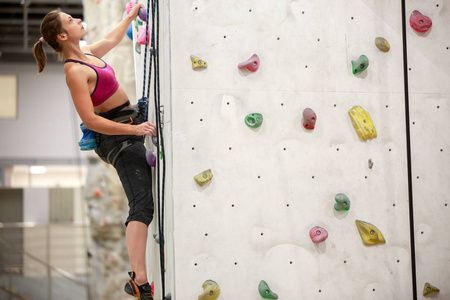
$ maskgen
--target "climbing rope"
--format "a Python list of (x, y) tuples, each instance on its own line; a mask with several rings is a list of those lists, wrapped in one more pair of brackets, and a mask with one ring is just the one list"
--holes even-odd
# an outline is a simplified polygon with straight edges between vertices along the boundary
[[(147, 104), (148, 102), (148, 89), (147, 92), (147, 97), (145, 97), (147, 77), (146, 79), (147, 68), (146, 70), (147, 63), (148, 43), (148, 39), (149, 29), (148, 31), (149, 24), (149, 20), (147, 16), (147, 18), (146, 26), (145, 47), (144, 60), (143, 81), (142, 96), (141, 100), (147, 98)], [(151, 64), (153, 53), (153, 51), (151, 51), (150, 59), (149, 60), (150, 64), (149, 69), (149, 78), (148, 82), (150, 82), (151, 78)], [(150, 0), (148, 0), (147, 5), (147, 10), (146, 12), (148, 17), (149, 15), (149, 10)], [(153, 23), (153, 19), (152, 17), (152, 21)], [(149, 89), (150, 85), (148, 85)]]
[[(161, 118), (160, 89), (159, 66), (159, 0), (153, 0), (154, 6), (156, 13), (156, 43), (154, 46), (154, 56), (155, 62), (154, 67), (155, 79), (154, 88), (155, 108), (158, 130), (157, 140), (160, 147), (160, 157), (162, 164), (162, 172), (161, 195), (161, 204), (159, 233), (160, 237), (160, 256), (161, 270), (162, 292), (164, 298), (165, 296), (165, 248), (164, 227), (165, 205), (165, 154), (163, 132), (163, 124)], [(158, 175), (161, 169), (161, 167), (158, 163)]]
[[(160, 90), (159, 77), (159, 0), (151, 0), (152, 12), (152, 23), (149, 66), (149, 74), (148, 81), (146, 77), (147, 69), (146, 70), (147, 62), (148, 42), (149, 26), (149, 18), (147, 18), (146, 29), (144, 63), (143, 90), (142, 98), (139, 100), (140, 106), (146, 106), (148, 111), (148, 102), (152, 76), (152, 62), (154, 61), (153, 69), (154, 73), (154, 96), (155, 114), (157, 134), (156, 135), (156, 146), (159, 157), (156, 166), (157, 183), (156, 190), (157, 211), (159, 234), (160, 265), (161, 273), (162, 297), (165, 298), (165, 261), (164, 238), (164, 212), (165, 202), (164, 198), (165, 192), (165, 155), (163, 133), (163, 125), (161, 119)], [(147, 1), (147, 16), (149, 16), (150, 0)], [(162, 183), (159, 176), (162, 175)]]

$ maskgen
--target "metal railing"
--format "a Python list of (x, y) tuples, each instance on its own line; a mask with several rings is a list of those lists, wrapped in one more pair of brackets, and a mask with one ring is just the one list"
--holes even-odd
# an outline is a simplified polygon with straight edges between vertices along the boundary
[(0, 223), (0, 299), (50, 300), (55, 299), (91, 299), (89, 282), (90, 274), (88, 266), (86, 234), (88, 228), (86, 224), (64, 223), (39, 224), (33, 223)]

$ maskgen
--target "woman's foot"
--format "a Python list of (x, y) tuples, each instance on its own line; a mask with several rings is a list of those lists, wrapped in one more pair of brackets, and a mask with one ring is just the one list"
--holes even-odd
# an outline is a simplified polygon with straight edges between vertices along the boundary
[(141, 285), (137, 285), (135, 281), (135, 273), (132, 271), (128, 273), (131, 279), (126, 283), (124, 287), (124, 291), (128, 294), (136, 297), (141, 300), (153, 300), (153, 294), (154, 296), (153, 290), (149, 283), (148, 282)]

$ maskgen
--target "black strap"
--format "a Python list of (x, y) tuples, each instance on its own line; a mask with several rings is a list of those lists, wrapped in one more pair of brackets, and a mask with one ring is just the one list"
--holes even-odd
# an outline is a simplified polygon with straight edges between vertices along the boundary
[(109, 119), (112, 119), (116, 117), (117, 113), (121, 111), (124, 108), (130, 105), (130, 101), (127, 101), (127, 102), (109, 111), (100, 113), (99, 112), (99, 116)]

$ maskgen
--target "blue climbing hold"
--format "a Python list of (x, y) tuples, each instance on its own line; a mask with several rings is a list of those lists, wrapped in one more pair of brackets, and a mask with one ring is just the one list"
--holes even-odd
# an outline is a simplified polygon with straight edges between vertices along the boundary
[(128, 37), (132, 40), (133, 39), (132, 32), (132, 24), (131, 22), (128, 28), (126, 33)]

